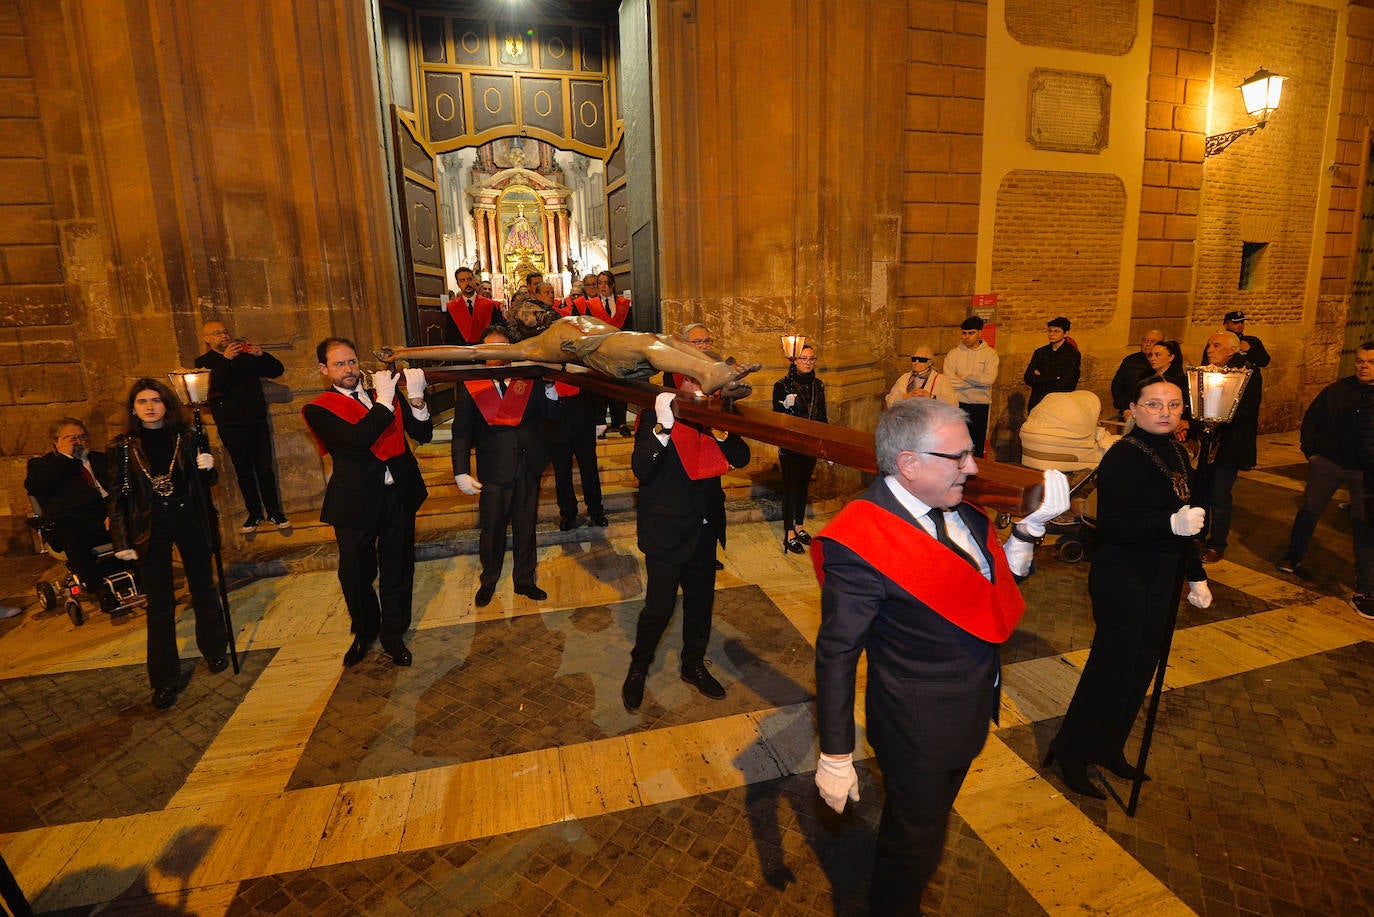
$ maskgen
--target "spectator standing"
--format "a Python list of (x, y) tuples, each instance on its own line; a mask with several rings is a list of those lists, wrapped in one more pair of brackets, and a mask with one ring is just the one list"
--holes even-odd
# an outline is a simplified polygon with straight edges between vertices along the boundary
[[(782, 495), (783, 551), (802, 554), (813, 539), (804, 527), (809, 484), (817, 462), (816, 456), (779, 448), (779, 461), (782, 478)], [(773, 411), (828, 424), (824, 383), (816, 377), (817, 356), (814, 348), (806, 344), (790, 366), (787, 374), (773, 385)]]
[(1048, 394), (1055, 392), (1070, 392), (1075, 390), (1079, 379), (1081, 366), (1081, 355), (1076, 346), (1065, 338), (1071, 326), (1067, 318), (1060, 316), (1048, 321), (1046, 328), (1048, 343), (1034, 351), (1023, 376), (1023, 381), (1032, 389), (1026, 410), (1031, 411)]
[(961, 343), (947, 354), (944, 365), (946, 376), (956, 395), (958, 407), (966, 413), (975, 457), (984, 457), (986, 443), (991, 399), (990, 388), (995, 383), (999, 370), (999, 359), (995, 350), (980, 338), (985, 322), (980, 316), (970, 316), (961, 323)]
[(1164, 334), (1158, 329), (1150, 329), (1143, 334), (1139, 343), (1139, 350), (1128, 355), (1122, 360), (1111, 382), (1111, 391), (1113, 407), (1121, 419), (1125, 419), (1125, 412), (1128, 408), (1135, 383), (1152, 372), (1149, 356), (1155, 346), (1164, 340)]

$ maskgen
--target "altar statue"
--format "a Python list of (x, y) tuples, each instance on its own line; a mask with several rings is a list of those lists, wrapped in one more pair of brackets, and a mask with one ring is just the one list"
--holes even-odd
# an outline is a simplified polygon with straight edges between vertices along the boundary
[(511, 318), (513, 337), (520, 338), (516, 343), (386, 348), (375, 353), (386, 364), (402, 358), (451, 362), (476, 362), (488, 360), (527, 361), (561, 364), (578, 363), (617, 379), (647, 380), (656, 371), (682, 374), (698, 381), (706, 395), (719, 391), (723, 398), (736, 399), (747, 396), (753, 388), (743, 377), (762, 368), (760, 363), (745, 364), (704, 352), (673, 335), (619, 330), (602, 320), (586, 315), (560, 317), (534, 298), (515, 305)]
[(517, 216), (512, 222), (508, 230), (503, 251), (510, 252), (543, 252), (543, 245), (535, 229), (524, 213), (524, 204), (518, 206)]

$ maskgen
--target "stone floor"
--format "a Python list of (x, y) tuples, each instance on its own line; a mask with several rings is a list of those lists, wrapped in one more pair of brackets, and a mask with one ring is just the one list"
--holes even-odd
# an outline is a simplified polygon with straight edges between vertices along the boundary
[[(747, 522), (730, 530), (709, 662), (730, 693), (724, 701), (705, 700), (676, 678), (676, 633), (665, 639), (639, 715), (626, 714), (618, 697), (644, 576), (631, 531), (541, 548), (540, 581), (551, 597), (541, 604), (513, 595), (507, 578), (490, 608), (474, 609), (475, 558), (424, 561), (417, 570), (415, 666), (399, 670), (377, 654), (346, 672), (347, 619), (331, 572), (308, 572), (250, 583), (231, 593), (243, 671), (209, 676), (183, 626), (185, 692), (169, 712), (151, 710), (142, 663), (142, 617), (94, 618), (81, 628), (32, 606), (0, 626), (0, 849), (39, 913), (156, 915), (513, 914), (862, 914), (883, 780), (870, 760), (860, 764), (863, 799), (841, 818), (815, 799), (812, 649), (819, 610), (809, 559), (780, 554), (773, 526)], [(1208, 568), (1217, 602), (1205, 612), (1184, 606), (1137, 815), (1124, 814), (1129, 785), (1110, 777), (1106, 802), (1071, 796), (1037, 764), (1065, 708), (1092, 637), (1086, 565), (1066, 565), (1042, 548), (1024, 622), (1004, 650), (1004, 709), (954, 808), (944, 860), (923, 902), (928, 914), (1365, 914), (1374, 912), (1371, 687), (1374, 627), (1345, 606), (1352, 582), (1349, 523), (1333, 503), (1322, 522), (1302, 581), (1273, 571), (1301, 491), (1301, 461), (1292, 435), (1266, 438), (1262, 466), (1239, 481), (1234, 537), (1225, 561)], [(34, 560), (4, 558), (0, 603), (25, 602)]]

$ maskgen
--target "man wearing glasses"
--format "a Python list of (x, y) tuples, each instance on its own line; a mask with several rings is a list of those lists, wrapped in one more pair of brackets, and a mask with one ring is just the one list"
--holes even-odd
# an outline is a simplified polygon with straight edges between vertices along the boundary
[(109, 542), (107, 492), (111, 477), (105, 453), (90, 451), (87, 429), (80, 419), (64, 417), (52, 422), (49, 432), (53, 440), (53, 451), (29, 460), (24, 485), (27, 492), (38, 502), (41, 515), (54, 525), (52, 547), (66, 552), (69, 566), (88, 590), (104, 596), (96, 587), (98, 580), (94, 548)]
[(899, 400), (918, 397), (923, 398), (935, 397), (952, 405), (957, 405), (957, 398), (947, 376), (935, 370), (932, 349), (922, 344), (913, 350), (910, 371), (899, 376), (893, 386), (885, 397), (885, 406), (890, 407)]
[(962, 501), (965, 481), (978, 472), (964, 411), (935, 398), (903, 399), (882, 414), (875, 435), (875, 453), (882, 477), (816, 536), (812, 554), (821, 582), (821, 622), (815, 649), (820, 752), (815, 780), (825, 803), (842, 813), (847, 800), (859, 800), (859, 782), (852, 762), (856, 667), (861, 654), (867, 653), (866, 726), (883, 775), (886, 796), (878, 833), (870, 903), (872, 914), (919, 914), (922, 891), (939, 862), (949, 811), (998, 707), (1000, 677), (998, 646), (1010, 636), (1025, 607), (1016, 583), (1032, 573), (1033, 545), (1044, 536), (1044, 523), (1068, 508), (1068, 483), (1060, 471), (1045, 471), (1044, 503), (1014, 526), (1008, 542), (999, 546), (986, 512)]
[(1158, 329), (1150, 329), (1144, 333), (1139, 343), (1139, 350), (1127, 355), (1121, 362), (1111, 382), (1111, 389), (1113, 405), (1119, 416), (1124, 417), (1124, 413), (1128, 406), (1136, 383), (1153, 372), (1149, 359), (1149, 355), (1153, 348), (1164, 341), (1164, 333)]

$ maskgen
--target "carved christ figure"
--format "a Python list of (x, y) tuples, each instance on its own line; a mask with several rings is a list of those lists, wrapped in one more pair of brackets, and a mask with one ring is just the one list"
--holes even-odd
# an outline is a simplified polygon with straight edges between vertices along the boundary
[(706, 395), (719, 391), (723, 397), (734, 399), (748, 395), (753, 388), (743, 377), (762, 368), (760, 363), (742, 364), (704, 352), (673, 335), (618, 330), (608, 323), (587, 315), (560, 318), (537, 300), (521, 302), (511, 319), (518, 341), (507, 344), (494, 343), (460, 346), (434, 346), (387, 348), (376, 352), (377, 357), (387, 364), (401, 358), (459, 362), (476, 362), (488, 360), (527, 361), (562, 364), (573, 363), (587, 366), (613, 378), (645, 380), (656, 371), (676, 373), (697, 379)]

